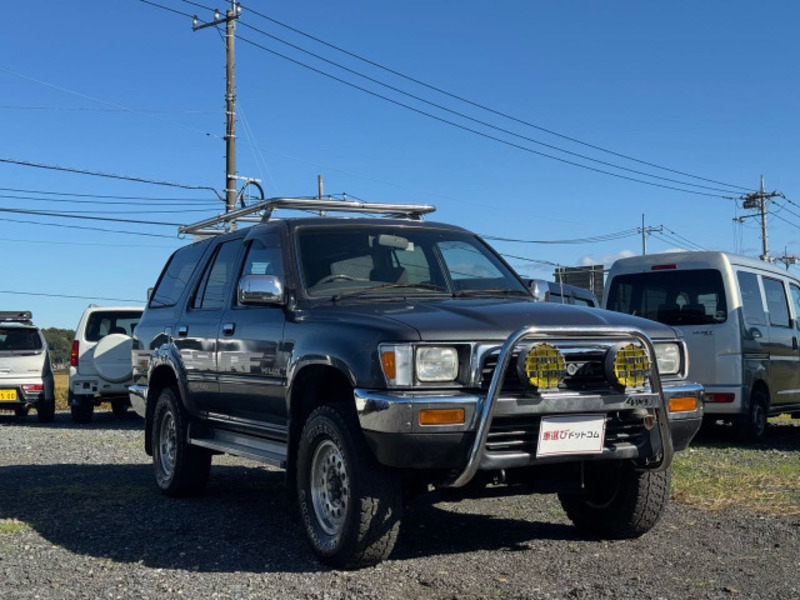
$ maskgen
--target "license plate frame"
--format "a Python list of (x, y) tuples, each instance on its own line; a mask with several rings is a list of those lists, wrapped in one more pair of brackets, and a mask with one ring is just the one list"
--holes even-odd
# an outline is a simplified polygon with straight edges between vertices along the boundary
[(582, 454), (599, 454), (603, 452), (605, 437), (606, 414), (571, 414), (569, 415), (550, 415), (541, 417), (536, 454), (536, 458)]

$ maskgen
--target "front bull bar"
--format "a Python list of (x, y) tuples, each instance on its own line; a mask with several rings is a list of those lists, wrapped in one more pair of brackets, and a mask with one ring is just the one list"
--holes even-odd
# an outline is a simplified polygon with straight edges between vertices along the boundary
[(486, 396), (481, 399), (476, 407), (476, 413), (478, 421), (475, 439), (469, 453), (467, 463), (463, 471), (449, 483), (442, 487), (462, 487), (471, 481), (479, 467), (492, 420), (495, 406), (499, 397), (514, 350), (517, 345), (526, 341), (546, 339), (599, 338), (618, 338), (622, 341), (633, 338), (642, 344), (650, 356), (650, 390), (659, 397), (655, 408), (657, 426), (651, 430), (651, 447), (661, 452), (660, 460), (649, 465), (647, 469), (657, 471), (667, 469), (671, 464), (674, 452), (669, 426), (668, 407), (666, 406), (657, 367), (654, 348), (648, 336), (641, 330), (634, 328), (606, 327), (539, 327), (533, 326), (520, 329), (507, 338), (501, 349), (497, 364)]

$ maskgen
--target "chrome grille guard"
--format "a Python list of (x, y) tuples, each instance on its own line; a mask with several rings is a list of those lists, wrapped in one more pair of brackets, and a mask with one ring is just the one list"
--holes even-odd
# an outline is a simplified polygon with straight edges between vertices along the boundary
[(543, 327), (530, 326), (518, 330), (508, 337), (501, 349), (497, 364), (486, 396), (482, 398), (476, 409), (478, 422), (475, 439), (469, 453), (467, 464), (462, 472), (449, 483), (445, 487), (462, 487), (472, 480), (479, 467), (496, 405), (514, 349), (519, 344), (529, 341), (547, 339), (577, 339), (590, 337), (599, 338), (619, 338), (621, 341), (635, 339), (647, 350), (651, 360), (649, 379), (651, 392), (659, 396), (656, 407), (657, 427), (651, 431), (651, 443), (657, 457), (660, 449), (660, 460), (647, 467), (652, 470), (663, 470), (669, 467), (674, 453), (668, 419), (668, 408), (665, 403), (657, 368), (655, 350), (650, 340), (644, 332), (636, 328), (613, 327)]

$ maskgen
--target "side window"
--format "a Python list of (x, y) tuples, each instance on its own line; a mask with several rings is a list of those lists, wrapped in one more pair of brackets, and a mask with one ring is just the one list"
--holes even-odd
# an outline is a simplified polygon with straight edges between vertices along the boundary
[(786, 327), (790, 327), (791, 325), (787, 300), (784, 286), (781, 280), (764, 277), (762, 278), (771, 325)]
[(241, 244), (241, 240), (234, 240), (220, 245), (212, 258), (201, 279), (190, 306), (195, 309), (213, 310), (222, 308), (226, 302), (226, 297), (231, 297), (225, 293), (229, 290), (228, 283), (232, 280), (235, 263)]
[(151, 296), (149, 306), (153, 308), (174, 306), (178, 302), (205, 250), (208, 246), (207, 242), (187, 246), (176, 251), (171, 258), (161, 275)]
[(737, 275), (742, 301), (742, 306), (745, 320), (748, 324), (755, 325), (765, 325), (766, 323), (757, 274), (739, 271)]
[(794, 284), (790, 284), (790, 289), (794, 311), (795, 318), (800, 320), (800, 287)]
[(436, 244), (456, 290), (470, 290), (491, 289), (497, 287), (506, 287), (506, 282), (502, 273), (496, 265), (491, 262), (489, 258), (467, 242), (461, 241), (447, 241)]
[(275, 234), (271, 234), (264, 237), (255, 239), (250, 243), (243, 266), (242, 275), (275, 275), (283, 279), (284, 275), (284, 268), (282, 255), (279, 240), (279, 236)]

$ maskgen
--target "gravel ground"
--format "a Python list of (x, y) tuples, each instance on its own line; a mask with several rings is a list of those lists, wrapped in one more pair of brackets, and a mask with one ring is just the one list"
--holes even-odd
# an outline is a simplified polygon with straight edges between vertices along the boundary
[[(151, 464), (142, 447), (142, 420), (131, 414), (120, 422), (107, 413), (96, 413), (93, 426), (73, 426), (67, 413), (57, 413), (55, 424), (39, 425), (33, 415), (22, 421), (0, 412), (0, 598), (139, 598), (312, 598), (434, 598), (438, 599), (517, 598), (589, 599), (604, 598), (760, 598), (800, 599), (800, 517), (770, 517), (737, 509), (713, 514), (673, 502), (655, 529), (638, 540), (609, 542), (582, 537), (572, 528), (554, 496), (519, 496), (446, 503), (423, 497), (414, 502), (405, 518), (399, 543), (390, 559), (379, 566), (351, 572), (329, 570), (314, 559), (283, 489), (283, 472), (231, 457), (216, 457), (208, 493), (199, 499), (175, 500), (160, 496), (154, 485)], [(789, 443), (800, 460), (800, 428), (788, 427), (781, 435), (795, 435)]]

